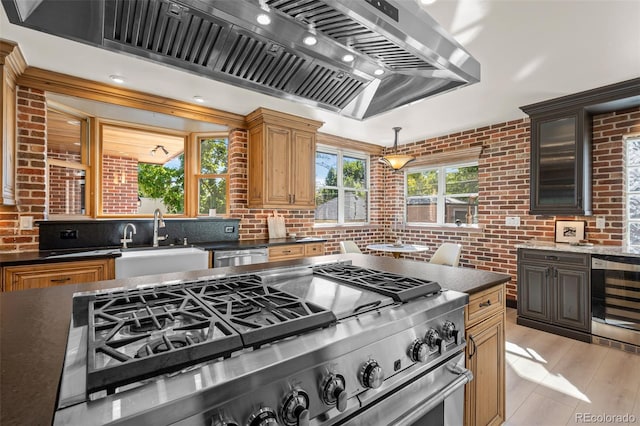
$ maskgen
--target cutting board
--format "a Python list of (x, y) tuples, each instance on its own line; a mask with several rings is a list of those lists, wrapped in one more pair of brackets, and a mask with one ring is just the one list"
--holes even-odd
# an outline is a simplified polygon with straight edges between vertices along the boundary
[(281, 238), (286, 238), (286, 228), (285, 221), (284, 217), (280, 215), (274, 209), (273, 215), (267, 218), (268, 222), (269, 236), (270, 239)]

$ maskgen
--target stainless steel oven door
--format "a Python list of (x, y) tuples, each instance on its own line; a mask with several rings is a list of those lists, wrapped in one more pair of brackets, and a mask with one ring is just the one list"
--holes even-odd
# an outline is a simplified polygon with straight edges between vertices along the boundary
[(359, 425), (383, 425), (406, 426), (430, 425), (458, 426), (464, 423), (464, 387), (473, 377), (472, 373), (464, 367), (464, 353), (459, 353), (445, 362), (377, 401), (373, 401), (352, 416), (343, 420), (338, 424)]

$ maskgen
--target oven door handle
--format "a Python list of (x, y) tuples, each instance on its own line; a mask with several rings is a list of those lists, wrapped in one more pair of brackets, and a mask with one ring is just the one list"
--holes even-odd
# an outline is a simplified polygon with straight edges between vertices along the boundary
[(450, 364), (445, 367), (450, 371), (458, 376), (437, 393), (436, 394), (419, 405), (420, 406), (410, 412), (392, 423), (393, 426), (400, 426), (411, 425), (419, 420), (460, 388), (465, 385), (473, 379), (473, 373), (469, 370), (456, 364)]

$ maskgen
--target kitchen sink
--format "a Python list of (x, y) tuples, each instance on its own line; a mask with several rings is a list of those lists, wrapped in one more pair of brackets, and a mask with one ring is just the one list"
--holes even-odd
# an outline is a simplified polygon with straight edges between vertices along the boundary
[(125, 278), (145, 275), (178, 272), (183, 272), (192, 270), (207, 269), (209, 266), (209, 253), (202, 249), (195, 247), (170, 247), (168, 248), (156, 248), (133, 250), (122, 250), (122, 256), (115, 259), (115, 278)]

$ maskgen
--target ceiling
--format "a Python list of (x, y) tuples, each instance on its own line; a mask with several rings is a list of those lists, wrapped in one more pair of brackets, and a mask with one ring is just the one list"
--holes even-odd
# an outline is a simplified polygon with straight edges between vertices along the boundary
[(636, 0), (500, 0), (426, 0), (423, 8), (464, 46), (481, 63), (481, 82), (361, 121), (343, 117), (335, 113), (249, 91), (138, 58), (115, 53), (13, 25), (8, 22), (4, 9), (0, 7), (0, 38), (18, 42), (29, 65), (110, 84), (109, 75), (122, 75), (126, 80), (125, 85), (134, 89), (193, 103), (193, 95), (204, 98), (206, 106), (245, 115), (261, 106), (325, 122), (321, 132), (386, 146), (393, 145), (393, 127), (403, 127), (398, 137), (401, 144), (524, 117), (521, 106), (626, 80), (640, 76), (640, 38), (636, 26), (640, 19), (640, 1)]

